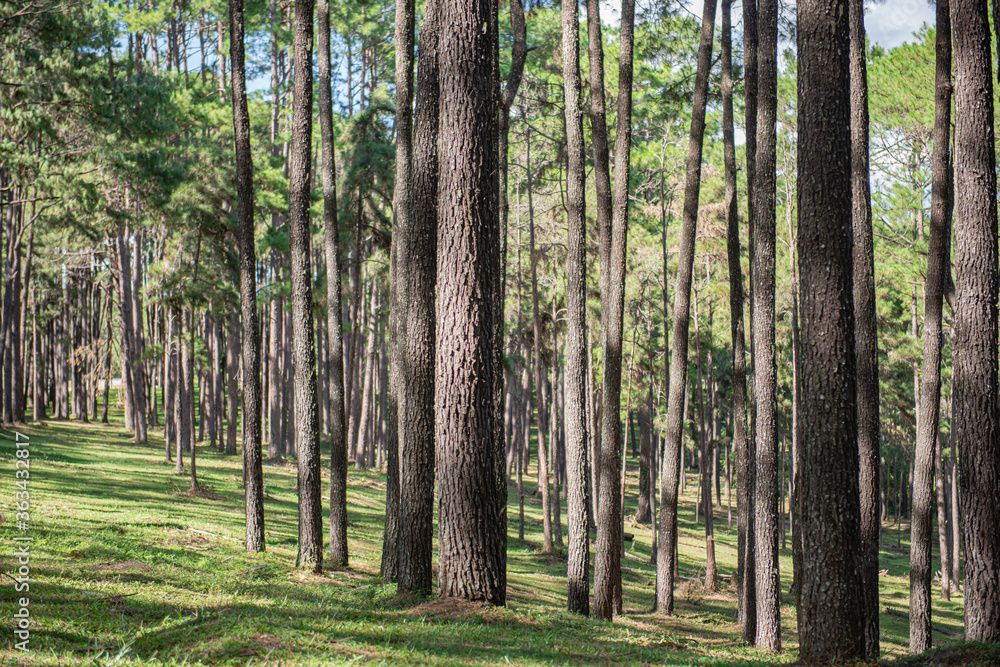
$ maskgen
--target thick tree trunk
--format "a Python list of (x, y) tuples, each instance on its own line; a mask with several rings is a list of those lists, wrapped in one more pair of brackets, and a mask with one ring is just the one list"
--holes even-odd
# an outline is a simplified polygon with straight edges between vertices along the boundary
[(295, 450), (298, 471), (299, 521), (297, 567), (310, 567), (316, 572), (322, 572), (323, 548), (322, 511), (317, 387), (312, 299), (311, 241), (310, 222), (311, 139), (313, 87), (311, 66), (303, 67), (299, 64), (312, 62), (313, 27), (313, 0), (296, 0), (293, 21), (293, 44), (296, 66), (293, 89), (292, 132), (289, 168), (289, 227), (291, 263), (292, 343), (294, 384)]
[[(950, 226), (949, 207), (951, 174), (949, 157), (951, 90), (951, 30), (948, 0), (938, 0), (936, 7), (936, 34), (935, 121), (933, 141), (931, 223), (925, 288), (923, 349), (915, 457), (910, 549), (910, 620), (909, 649), (911, 654), (921, 653), (932, 647), (931, 604), (932, 562), (931, 544), (933, 489), (935, 464), (937, 460), (941, 378), (942, 315), (949, 246)], [(948, 588), (947, 574), (943, 574), (942, 589)], [(941, 552), (942, 561), (947, 562), (946, 549)], [(863, 505), (863, 521), (867, 518)]]
[(669, 614), (673, 613), (673, 590), (675, 579), (673, 555), (677, 547), (677, 504), (679, 483), (683, 473), (681, 465), (689, 338), (690, 304), (701, 175), (701, 168), (707, 99), (716, 6), (716, 0), (706, 0), (704, 6), (692, 111), (692, 121), (688, 139), (683, 216), (675, 294), (673, 335), (670, 367), (667, 429), (662, 468), (656, 587), (656, 611)]
[(1000, 474), (997, 366), (998, 319), (996, 298), (998, 287), (997, 258), (997, 225), (993, 93), (990, 54), (990, 33), (986, 0), (954, 0), (951, 4), (956, 75), (955, 96), (955, 209), (956, 299), (953, 364), (953, 430), (959, 453), (959, 498), (963, 519), (963, 543), (966, 558), (964, 596), (966, 641), (1000, 641), (1000, 506), (997, 502)]
[(847, 0), (805, 0), (798, 5), (799, 90), (798, 111), (799, 142), (798, 151), (799, 256), (801, 309), (800, 425), (802, 457), (802, 532), (804, 541), (801, 596), (800, 657), (804, 662), (850, 661), (865, 654), (864, 613), (862, 587), (854, 325), (851, 196), (849, 36)]
[(496, 92), (498, 88), (498, 45), (496, 4), (482, 0), (441, 0), (439, 19), (441, 169), (438, 194), (438, 233), (435, 412), (435, 431), (439, 493), (439, 594), (444, 597), (459, 597), (503, 605), (506, 599), (506, 479), (501, 475), (503, 449), (498, 441), (499, 398), (494, 374), (502, 372), (501, 353), (495, 338), (501, 285), (498, 157)]
[(633, 39), (634, 19), (634, 0), (622, 0), (619, 64), (619, 90), (617, 106), (618, 121), (615, 151), (615, 181), (612, 223), (603, 233), (608, 244), (607, 261), (602, 257), (601, 267), (602, 327), (602, 351), (603, 365), (602, 388), (601, 481), (597, 525), (597, 540), (595, 552), (595, 582), (594, 613), (597, 618), (609, 619), (622, 612), (621, 584), (622, 518), (619, 480), (622, 449), (620, 420), (622, 345), (628, 215), (628, 205), (632, 126)]
[(435, 439), (434, 407), (435, 395), (435, 294), (438, 223), (438, 143), (439, 117), (438, 4), (432, 1), (425, 14), (420, 37), (420, 60), (415, 94), (413, 159), (414, 163), (410, 213), (401, 242), (397, 278), (402, 282), (405, 299), (402, 304), (400, 328), (405, 334), (399, 342), (399, 426), (400, 460), (399, 591), (430, 594), (432, 587), (432, 563)]

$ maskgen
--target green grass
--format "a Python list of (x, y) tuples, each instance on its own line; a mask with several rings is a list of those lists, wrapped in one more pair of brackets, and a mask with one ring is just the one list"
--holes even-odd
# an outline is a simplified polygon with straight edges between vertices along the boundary
[[(623, 559), (624, 615), (611, 624), (587, 619), (565, 612), (565, 557), (541, 555), (541, 503), (533, 494), (526, 497), (526, 542), (517, 541), (517, 488), (511, 484), (509, 502), (508, 606), (501, 610), (436, 600), (401, 599), (378, 576), (385, 477), (375, 472), (349, 471), (350, 569), (317, 575), (295, 570), (297, 523), (294, 465), (286, 463), (264, 465), (267, 553), (249, 556), (242, 550), (243, 513), (240, 461), (199, 446), (197, 469), (207, 497), (185, 493), (190, 483), (164, 462), (160, 431), (151, 429), (149, 445), (136, 445), (120, 425), (49, 422), (16, 429), (31, 439), (31, 650), (26, 654), (13, 649), (13, 612), (17, 598), (10, 576), (17, 566), (10, 547), (18, 533), (14, 520), (14, 445), (9, 428), (0, 441), (0, 511), (6, 519), (0, 526), (1, 607), (6, 610), (0, 664), (278, 664), (470, 664), (474, 663), (555, 664), (772, 664), (793, 662), (798, 651), (791, 598), (784, 595), (782, 613), (784, 653), (772, 657), (740, 644), (735, 617), (735, 594), (726, 581), (719, 593), (705, 594), (697, 580), (683, 582), (676, 595), (677, 614), (668, 618), (652, 614), (654, 571), (650, 563), (650, 526), (628, 526), (635, 537)], [(693, 523), (694, 475), (689, 475), (680, 515), (680, 568), (683, 575), (704, 568), (704, 528)], [(886, 547), (882, 552), (881, 605), (906, 610), (908, 597), (907, 525), (900, 553)], [(728, 527), (725, 507), (716, 510), (716, 549), (721, 576), (736, 569), (735, 528)], [(881, 615), (883, 655), (903, 655), (908, 631), (905, 618)], [(934, 623), (961, 632), (962, 596), (941, 603), (935, 586)], [(627, 516), (635, 512), (636, 464), (630, 457)], [(790, 551), (782, 551), (782, 587), (787, 593), (791, 570)], [(895, 545), (895, 533), (886, 525), (884, 545)], [(529, 491), (534, 491), (533, 474), (524, 477)], [(937, 636), (936, 647), (955, 641)]]

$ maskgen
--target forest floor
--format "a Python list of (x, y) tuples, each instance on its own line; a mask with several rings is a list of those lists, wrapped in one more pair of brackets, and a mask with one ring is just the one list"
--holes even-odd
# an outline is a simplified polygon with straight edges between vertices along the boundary
[[(676, 616), (653, 615), (654, 568), (650, 563), (650, 525), (628, 525), (634, 536), (623, 559), (624, 615), (609, 624), (565, 612), (565, 556), (541, 554), (540, 500), (526, 496), (526, 541), (519, 542), (516, 486), (511, 485), (509, 498), (508, 606), (499, 610), (450, 601), (401, 598), (379, 578), (385, 477), (377, 472), (349, 470), (350, 570), (330, 570), (320, 576), (294, 569), (297, 534), (296, 474), (293, 462), (267, 462), (264, 469), (267, 553), (252, 556), (242, 551), (243, 511), (240, 458), (198, 447), (198, 472), (204, 493), (188, 494), (189, 478), (175, 476), (173, 464), (165, 464), (162, 439), (151, 434), (149, 445), (135, 445), (121, 426), (52, 421), (4, 431), (0, 444), (0, 579), (0, 606), (4, 611), (0, 665), (97, 664), (461, 664), (509, 662), (515, 664), (579, 664), (762, 665), (794, 662), (797, 651), (794, 608), (788, 592), (791, 569), (790, 538), (781, 553), (783, 653), (771, 657), (741, 644), (735, 617), (736, 596), (730, 577), (736, 566), (735, 512), (730, 526), (725, 505), (716, 511), (715, 538), (722, 591), (706, 594), (697, 575), (704, 570), (704, 527), (692, 522), (697, 478), (689, 471), (679, 524), (681, 585), (676, 593)], [(898, 548), (896, 525), (884, 525), (880, 606), (906, 612), (908, 601), (908, 524), (902, 524)], [(23, 534), (15, 522), (14, 430), (30, 441), (31, 526)], [(906, 618), (881, 614), (882, 654), (888, 657), (904, 655), (908, 630)], [(962, 633), (962, 595), (943, 603), (934, 584), (934, 624)], [(14, 611), (21, 596), (30, 597), (30, 651), (14, 649)], [(18, 562), (13, 553), (19, 535), (30, 535), (30, 593), (15, 593)], [(627, 517), (635, 513), (636, 461), (629, 457)], [(940, 659), (919, 664), (975, 664), (971, 654)], [(935, 647), (947, 647), (958, 640), (935, 631)], [(535, 491), (534, 474), (524, 478), (529, 491)]]

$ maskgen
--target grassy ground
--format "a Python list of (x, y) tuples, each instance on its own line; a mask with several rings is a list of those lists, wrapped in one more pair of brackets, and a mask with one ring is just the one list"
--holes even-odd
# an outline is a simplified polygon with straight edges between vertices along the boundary
[[(31, 511), (30, 652), (24, 653), (13, 648), (13, 615), (18, 597), (12, 579), (18, 566), (12, 554), (16, 535), (13, 431), (7, 429), (0, 440), (0, 532), (1, 606), (4, 611), (0, 664), (176, 664), (322, 663), (459, 664), (508, 662), (516, 664), (772, 664), (793, 662), (798, 648), (791, 599), (783, 597), (783, 653), (772, 657), (741, 645), (735, 618), (735, 595), (728, 582), (735, 567), (735, 528), (727, 525), (725, 506), (716, 512), (717, 557), (724, 590), (706, 595), (694, 574), (704, 565), (703, 527), (693, 524), (694, 476), (690, 474), (681, 512), (680, 570), (688, 580), (677, 591), (677, 615), (669, 618), (652, 615), (654, 571), (650, 563), (650, 526), (628, 526), (635, 535), (624, 560), (625, 614), (612, 624), (581, 618), (564, 611), (565, 558), (540, 555), (541, 521), (538, 499), (527, 496), (526, 542), (517, 541), (517, 496), (512, 484), (509, 502), (508, 607), (489, 609), (448, 601), (401, 599), (378, 578), (385, 476), (351, 469), (349, 479), (351, 569), (318, 576), (295, 570), (296, 518), (295, 466), (285, 463), (264, 465), (267, 553), (253, 556), (242, 551), (243, 512), (240, 460), (198, 447), (198, 469), (205, 494), (187, 494), (188, 482), (163, 461), (163, 444), (152, 429), (149, 445), (135, 445), (120, 425), (49, 422), (15, 430), (29, 437), (31, 456)], [(886, 525), (882, 555), (881, 606), (905, 611), (908, 603), (908, 526), (903, 524), (901, 550), (895, 550), (895, 527)], [(883, 654), (893, 656), (905, 653), (907, 619), (881, 614)], [(941, 603), (935, 586), (934, 623), (961, 633), (962, 596)], [(787, 593), (791, 570), (790, 551), (782, 551), (782, 585)], [(635, 462), (630, 459), (628, 515), (634, 514)], [(936, 634), (938, 647), (956, 641)]]

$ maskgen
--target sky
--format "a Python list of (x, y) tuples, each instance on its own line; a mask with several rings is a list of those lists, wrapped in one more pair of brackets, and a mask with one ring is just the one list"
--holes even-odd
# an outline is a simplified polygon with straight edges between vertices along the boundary
[[(881, 4), (872, 5), (867, 11), (865, 22), (870, 42), (888, 48), (896, 47), (906, 41), (913, 41), (912, 36), (924, 23), (934, 25), (934, 9), (928, 0), (886, 0)], [(604, 22), (614, 26), (618, 24), (620, 3), (602, 0), (602, 18)], [(252, 91), (267, 89), (270, 85), (269, 74), (265, 73), (249, 82), (248, 89)], [(702, 11), (702, 3), (697, 0), (687, 0), (687, 5), (692, 14), (700, 18)], [(741, 16), (741, 8), (737, 6), (733, 8), (734, 22)], [(584, 12), (580, 12), (583, 21)]]
[[(930, 25), (934, 25), (935, 11), (929, 0), (884, 0), (881, 4), (871, 3), (866, 12), (865, 23), (870, 42), (888, 48), (897, 46), (907, 41), (913, 41), (912, 36), (925, 22)], [(619, 24), (620, 2), (610, 2), (602, 0), (602, 18), (607, 24), (615, 25)], [(684, 0), (689, 12), (701, 19), (703, 2), (698, 0)], [(742, 9), (737, 0), (733, 9), (734, 24), (738, 23), (742, 14)]]

